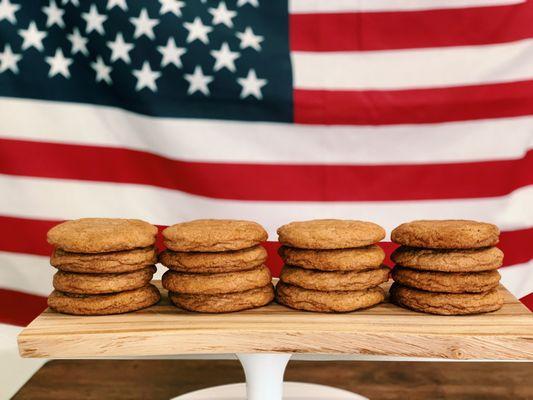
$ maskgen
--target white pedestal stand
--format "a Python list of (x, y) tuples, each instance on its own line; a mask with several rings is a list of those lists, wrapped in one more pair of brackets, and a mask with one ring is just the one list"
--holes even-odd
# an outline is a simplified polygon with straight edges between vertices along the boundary
[(245, 373), (246, 383), (218, 386), (193, 392), (174, 398), (173, 400), (298, 400), (367, 400), (365, 397), (346, 391), (327, 386), (295, 382), (283, 382), (283, 375), (291, 354), (237, 354)]

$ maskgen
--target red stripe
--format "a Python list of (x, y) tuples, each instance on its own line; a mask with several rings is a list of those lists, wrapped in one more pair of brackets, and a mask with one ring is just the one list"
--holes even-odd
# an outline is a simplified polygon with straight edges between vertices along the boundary
[[(0, 251), (49, 256), (52, 248), (46, 241), (46, 232), (61, 221), (48, 221), (12, 217), (0, 216), (0, 232), (9, 232), (9, 235), (4, 235), (0, 244)], [(533, 243), (533, 228), (510, 231), (505, 231), (501, 233), (499, 247), (505, 252), (504, 266), (520, 264), (527, 262), (533, 258), (533, 247), (529, 244)], [(278, 274), (281, 267), (281, 260), (277, 254), (277, 250), (279, 247), (279, 242), (266, 242), (264, 244), (269, 254), (269, 265), (275, 274)], [(386, 264), (391, 265), (389, 257), (390, 253), (398, 246), (394, 244), (387, 242), (380, 243), (384, 249), (387, 255)], [(161, 240), (158, 240), (158, 247), (163, 248)], [(160, 230), (164, 228), (160, 226)]]
[(520, 300), (529, 310), (533, 312), (533, 293), (530, 293), (530, 294), (526, 296), (521, 298)]
[[(204, 163), (177, 161), (144, 152), (114, 148), (57, 144), (11, 140), (0, 140), (0, 173), (27, 176), (150, 185), (177, 190), (211, 198), (265, 201), (373, 201), (447, 199), (491, 197), (505, 195), (521, 187), (533, 183), (533, 150), (521, 159), (464, 163), (419, 165), (285, 165)], [(31, 154), (31, 157), (21, 157), (20, 154)]]
[(305, 124), (378, 125), (427, 123), (521, 116), (533, 114), (533, 81), (440, 88), (384, 91), (337, 91), (296, 89), (293, 94), (294, 104), (294, 122)]
[(533, 37), (533, 10), (532, 1), (516, 5), (439, 10), (387, 12), (338, 13), (320, 14), (290, 14), (290, 47), (292, 51), (359, 51), (452, 46), (492, 44), (513, 41)]
[(0, 323), (3, 323), (20, 326), (26, 326), (47, 307), (46, 298), (44, 297), (6, 289), (0, 289)]

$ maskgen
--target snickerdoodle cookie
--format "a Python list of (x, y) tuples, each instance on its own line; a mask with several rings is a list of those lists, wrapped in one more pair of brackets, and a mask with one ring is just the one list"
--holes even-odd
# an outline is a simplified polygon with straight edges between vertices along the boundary
[(369, 307), (377, 304), (381, 302), (385, 299), (385, 292), (379, 287), (375, 287), (363, 290), (355, 291), (322, 291), (305, 289), (297, 286), (287, 284), (283, 282), (278, 282), (276, 289), (276, 301), (279, 303), (295, 309), (318, 312), (347, 312)]
[(62, 313), (78, 315), (104, 315), (125, 313), (142, 309), (150, 306), (158, 302), (160, 298), (160, 294), (158, 290), (155, 286), (149, 284), (140, 288), (111, 294), (98, 294), (90, 295), (65, 293), (55, 289), (48, 298), (48, 306), (52, 309)]
[(272, 284), (270, 283), (264, 286), (240, 292), (215, 294), (216, 295), (196, 294), (189, 294), (169, 292), (169, 297), (172, 303), (181, 308), (191, 311), (209, 313), (222, 313), (239, 311), (259, 307), (266, 305), (272, 301), (274, 297), (274, 292)]
[(391, 238), (393, 242), (406, 246), (440, 249), (476, 249), (496, 245), (499, 240), (499, 228), (493, 224), (467, 220), (419, 220), (402, 224), (393, 230), (391, 234)]
[(155, 242), (155, 237), (157, 233), (157, 228), (149, 223), (135, 219), (88, 218), (82, 218), (82, 219), (67, 221), (55, 226), (48, 231), (47, 238), (49, 243), (56, 247), (68, 252), (83, 253), (98, 253), (119, 251), (152, 246)]
[(267, 240), (268, 234), (261, 225), (251, 221), (214, 219), (202, 219), (187, 222), (179, 223), (166, 228), (163, 232), (163, 236), (165, 240), (165, 244), (170, 250), (186, 252), (192, 251), (201, 252), (217, 252), (231, 250), (239, 250), (257, 245), (261, 242)]
[(304, 249), (340, 249), (367, 246), (380, 241), (385, 237), (385, 233), (384, 229), (375, 223), (362, 221), (352, 220), (324, 219), (288, 223), (278, 228), (279, 241), (284, 245)]
[(447, 315), (461, 315), (483, 313), (499, 310), (503, 305), (503, 298), (498, 288), (494, 288), (488, 291), (481, 293), (437, 293), (411, 288), (395, 283), (391, 286), (390, 293), (390, 297), (391, 301), (401, 306), (417, 311), (434, 314)]

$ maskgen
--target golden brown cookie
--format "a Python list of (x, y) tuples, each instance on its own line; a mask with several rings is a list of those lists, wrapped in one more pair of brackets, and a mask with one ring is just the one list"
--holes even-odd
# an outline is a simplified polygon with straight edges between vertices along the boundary
[(61, 313), (77, 315), (105, 315), (125, 313), (142, 309), (151, 306), (158, 302), (160, 298), (160, 294), (158, 290), (155, 286), (149, 284), (145, 286), (137, 289), (111, 294), (84, 295), (80, 294), (69, 294), (54, 290), (48, 298), (48, 306), (52, 309)]
[(135, 271), (123, 273), (90, 274), (76, 273), (58, 271), (53, 278), (53, 285), (55, 289), (62, 292), (78, 294), (98, 294), (113, 293), (136, 289), (147, 285), (151, 280), (153, 275), (156, 271), (156, 266), (148, 266), (143, 269)]
[(295, 309), (319, 312), (348, 312), (373, 306), (381, 302), (385, 299), (385, 292), (379, 287), (375, 287), (364, 290), (356, 291), (321, 291), (304, 289), (297, 286), (289, 285), (280, 281), (276, 286), (276, 301), (279, 303)]
[(169, 297), (172, 303), (181, 308), (191, 311), (209, 313), (223, 313), (239, 311), (264, 306), (271, 302), (274, 298), (274, 290), (272, 284), (270, 283), (262, 287), (240, 292), (210, 295), (202, 294), (188, 294), (169, 292)]
[(67, 252), (57, 248), (53, 251), (50, 262), (52, 266), (64, 271), (79, 273), (120, 273), (133, 271), (142, 269), (149, 265), (157, 264), (157, 256), (155, 247), (151, 246), (150, 247), (121, 251), (102, 253), (77, 253)]
[(400, 283), (401, 285), (432, 292), (457, 293), (476, 293), (485, 292), (498, 286), (501, 277), (498, 271), (494, 270), (477, 272), (450, 272), (422, 271), (396, 266), (392, 271), (391, 275), (394, 281)]
[(256, 268), (244, 271), (212, 274), (194, 274), (182, 273), (169, 270), (162, 276), (162, 284), (164, 288), (172, 292), (195, 294), (214, 294), (240, 292), (264, 286), (271, 282), (271, 275), (270, 271), (264, 264)]
[(362, 270), (380, 267), (385, 257), (384, 251), (377, 245), (370, 245), (365, 247), (344, 249), (324, 250), (299, 249), (285, 246), (281, 246), (278, 251), (280, 256), (286, 264), (308, 269), (328, 271), (353, 271)]
[(314, 220), (289, 223), (278, 228), (279, 241), (284, 245), (304, 249), (340, 249), (366, 246), (380, 241), (385, 237), (385, 233), (384, 229), (375, 223), (362, 221), (350, 220), (325, 219), (321, 220)]
[(399, 244), (412, 247), (417, 247), (441, 249), (471, 249), (492, 246), (496, 245), (499, 240), (499, 230), (497, 226), (492, 224), (481, 222), (465, 220), (420, 220), (402, 224), (393, 230), (391, 234), (392, 241)]
[(240, 271), (254, 268), (265, 263), (267, 259), (267, 252), (262, 246), (258, 245), (245, 249), (232, 251), (216, 252), (175, 252), (170, 250), (166, 250), (159, 254), (159, 259), (162, 264), (175, 271), (193, 273), (216, 273)]
[(69, 252), (86, 253), (95, 253), (119, 251), (151, 246), (155, 243), (155, 237), (157, 233), (157, 228), (149, 223), (135, 219), (88, 218), (82, 218), (82, 219), (67, 221), (57, 225), (48, 231), (47, 238), (48, 242), (54, 246)]
[(407, 287), (394, 282), (390, 289), (390, 297), (391, 301), (401, 306), (417, 311), (434, 314), (445, 315), (458, 315), (475, 314), (495, 311), (499, 309), (503, 306), (503, 298), (498, 287), (482, 293), (463, 293), (459, 294), (455, 293), (439, 293), (424, 291)]
[(217, 252), (231, 250), (238, 250), (251, 247), (257, 245), (261, 242), (267, 240), (268, 234), (261, 225), (251, 221), (214, 219), (203, 219), (180, 223), (170, 226), (163, 231), (165, 245), (172, 250), (186, 252), (192, 251), (201, 252)]
[(503, 262), (503, 252), (499, 249), (495, 247), (489, 247), (477, 249), (467, 249), (453, 250), (443, 249), (439, 250), (431, 249), (413, 248), (404, 246), (400, 246), (391, 255), (391, 260), (397, 264), (402, 266), (420, 270), (450, 272), (469, 272), (493, 270), (499, 268)]
[(307, 289), (323, 291), (354, 291), (367, 289), (378, 285), (388, 280), (390, 269), (384, 266), (380, 268), (362, 271), (342, 271), (328, 272), (305, 269), (286, 265), (281, 271), (280, 280), (285, 283)]

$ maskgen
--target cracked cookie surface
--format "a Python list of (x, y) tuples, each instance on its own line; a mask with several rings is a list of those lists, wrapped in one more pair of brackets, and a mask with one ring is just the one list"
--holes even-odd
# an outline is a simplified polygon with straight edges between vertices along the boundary
[(174, 251), (188, 252), (192, 251), (201, 252), (217, 252), (231, 250), (238, 250), (247, 248), (258, 245), (261, 241), (267, 241), (268, 235), (264, 228), (256, 222), (240, 220), (205, 219), (191, 221), (175, 224), (163, 230), (163, 234), (165, 245), (170, 249)]
[(496, 245), (499, 240), (499, 231), (498, 226), (488, 223), (466, 220), (419, 220), (402, 224), (394, 229), (391, 234), (391, 240), (396, 243), (406, 246), (440, 249), (470, 249), (487, 247)]
[(293, 285), (289, 285), (279, 281), (276, 287), (276, 301), (279, 303), (295, 309), (316, 312), (348, 312), (370, 307), (379, 303), (385, 299), (385, 293), (380, 287), (376, 287), (358, 291), (321, 291), (305, 289)]
[(391, 302), (409, 309), (426, 313), (445, 315), (460, 315), (475, 314), (495, 311), (499, 309), (503, 306), (503, 297), (498, 288), (482, 293), (464, 293), (458, 294), (429, 292), (411, 288), (395, 283), (390, 287), (390, 296)]

